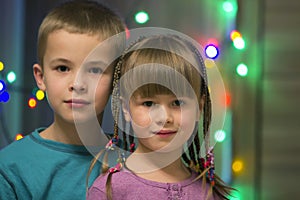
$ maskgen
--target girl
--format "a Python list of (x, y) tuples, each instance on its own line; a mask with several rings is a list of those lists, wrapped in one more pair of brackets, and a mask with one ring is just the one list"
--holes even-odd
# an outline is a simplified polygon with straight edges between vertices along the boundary
[[(106, 146), (105, 155), (102, 151), (95, 160), (101, 157), (107, 160), (107, 153), (118, 148), (119, 159), (116, 166), (108, 169), (108, 164), (103, 164), (102, 174), (88, 191), (88, 200), (103, 199), (115, 199), (119, 200), (146, 199), (228, 199), (231, 188), (225, 185), (221, 179), (214, 174), (214, 157), (208, 141), (209, 127), (211, 120), (211, 103), (207, 85), (207, 80), (206, 72), (202, 57), (196, 47), (186, 40), (174, 35), (165, 35), (163, 36), (153, 36), (141, 39), (129, 47), (120, 60), (116, 68), (114, 76), (113, 111), (116, 123), (114, 136)], [(200, 158), (201, 140), (205, 143), (206, 158)], [(200, 120), (203, 125), (202, 129), (203, 135), (198, 134)], [(125, 160), (125, 154), (128, 149), (132, 153)], [(123, 132), (123, 139), (119, 139), (119, 132)], [(121, 144), (123, 151), (117, 147)], [(134, 143), (138, 141), (137, 147)]]

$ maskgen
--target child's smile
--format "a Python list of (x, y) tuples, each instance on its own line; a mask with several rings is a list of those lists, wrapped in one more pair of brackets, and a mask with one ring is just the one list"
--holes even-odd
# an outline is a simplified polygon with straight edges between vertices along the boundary
[(137, 152), (141, 149), (144, 151), (170, 151), (181, 147), (191, 135), (194, 129), (197, 118), (197, 112), (195, 109), (196, 101), (189, 97), (182, 97), (178, 98), (172, 94), (163, 94), (152, 97), (142, 97), (138, 95), (131, 98), (129, 104), (129, 111), (124, 113), (127, 121), (131, 121), (132, 126), (135, 133), (139, 141)]

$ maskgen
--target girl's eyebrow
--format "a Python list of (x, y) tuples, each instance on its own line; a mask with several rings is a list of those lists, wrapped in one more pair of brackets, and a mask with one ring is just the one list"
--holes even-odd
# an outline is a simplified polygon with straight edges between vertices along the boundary
[(96, 60), (98, 61), (91, 61), (85, 62), (81, 65), (86, 65), (101, 66), (107, 66), (109, 65), (105, 62), (101, 60)]

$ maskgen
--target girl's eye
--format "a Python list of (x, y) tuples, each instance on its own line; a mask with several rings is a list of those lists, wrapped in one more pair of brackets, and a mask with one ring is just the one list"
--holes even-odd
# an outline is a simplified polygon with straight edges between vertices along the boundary
[(173, 105), (174, 106), (182, 106), (186, 103), (182, 100), (176, 100), (172, 103)]
[(102, 69), (101, 68), (93, 67), (94, 68), (90, 68), (89, 71), (89, 72), (94, 74), (98, 74), (102, 73)]
[(153, 106), (154, 104), (154, 102), (150, 101), (147, 101), (143, 102), (143, 105), (149, 107)]
[(69, 68), (66, 66), (58, 66), (57, 69), (59, 72), (65, 72), (69, 71)]

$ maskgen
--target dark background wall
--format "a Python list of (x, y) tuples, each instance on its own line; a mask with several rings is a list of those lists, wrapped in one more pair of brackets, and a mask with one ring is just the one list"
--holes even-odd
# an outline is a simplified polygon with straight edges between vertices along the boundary
[[(162, 27), (176, 30), (188, 35), (201, 43), (210, 38), (218, 38), (221, 49), (220, 57), (216, 62), (223, 76), (225, 86), (231, 95), (231, 104), (228, 110), (232, 117), (231, 126), (231, 132), (227, 139), (230, 143), (230, 157), (219, 158), (220, 162), (227, 159), (229, 163), (239, 158), (244, 164), (243, 170), (238, 173), (226, 171), (230, 176), (229, 182), (241, 192), (234, 199), (267, 199), (296, 199), (300, 194), (296, 188), (300, 165), (298, 153), (300, 152), (300, 113), (300, 62), (298, 58), (300, 51), (300, 1), (294, 0), (256, 0), (250, 1), (238, 0), (238, 12), (234, 18), (230, 18), (220, 11), (221, 0), (192, 0), (188, 1), (174, 0), (125, 0), (99, 0), (119, 12), (123, 17), (129, 28), (148, 26)], [(35, 109), (28, 108), (27, 101), (35, 84), (32, 73), (32, 66), (36, 61), (36, 41), (38, 28), (43, 18), (51, 8), (64, 1), (60, 0), (1, 0), (0, 5), (1, 10), (0, 19), (0, 59), (5, 65), (5, 70), (0, 72), (0, 79), (4, 79), (4, 74), (13, 69), (17, 75), (17, 80), (9, 89), (12, 99), (7, 103), (0, 103), (0, 149), (12, 142), (17, 133), (28, 134), (37, 127), (50, 125), (52, 118), (52, 114), (46, 100), (40, 101)], [(246, 42), (246, 50), (239, 52), (234, 50), (228, 38), (228, 31), (235, 27), (242, 32)], [(150, 21), (144, 25), (138, 25), (133, 19), (133, 15), (140, 9), (147, 10), (150, 16)], [(241, 61), (249, 65), (249, 76), (242, 78), (235, 74), (235, 65)], [(223, 152), (225, 146), (221, 144), (217, 146), (219, 154)]]

